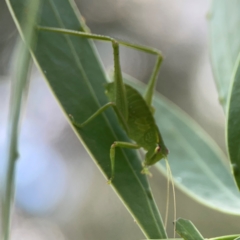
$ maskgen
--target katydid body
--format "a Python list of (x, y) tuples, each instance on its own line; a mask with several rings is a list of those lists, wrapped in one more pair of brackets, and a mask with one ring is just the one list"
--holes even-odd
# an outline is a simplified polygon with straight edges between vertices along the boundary
[[(129, 118), (125, 119), (127, 128), (126, 131), (130, 139), (134, 140), (139, 148), (143, 147), (147, 152), (144, 163), (144, 166), (148, 166), (152, 165), (161, 159), (167, 156), (168, 152), (167, 148), (165, 146), (159, 130), (156, 124), (151, 111), (147, 105), (144, 99), (137, 90), (126, 84), (124, 84), (125, 90), (126, 90), (127, 106), (128, 117)], [(110, 101), (114, 103), (114, 83), (110, 83), (106, 85), (106, 93)]]
[[(142, 147), (147, 151), (143, 165), (143, 169), (142, 173), (148, 173), (147, 167), (154, 164), (160, 160), (167, 157), (168, 151), (163, 141), (162, 137), (153, 117), (152, 99), (156, 81), (160, 66), (162, 61), (162, 57), (159, 51), (157, 50), (116, 40), (110, 37), (93, 34), (85, 32), (79, 32), (63, 29), (42, 27), (38, 27), (39, 30), (73, 35), (98, 40), (109, 41), (112, 43), (114, 58), (114, 82), (110, 83), (106, 85), (106, 93), (110, 101), (91, 116), (83, 123), (77, 123), (71, 115), (72, 122), (77, 128), (82, 128), (91, 121), (108, 108), (112, 107), (117, 115), (121, 125), (126, 132), (130, 139), (131, 139), (137, 143), (115, 141), (110, 148), (110, 156), (112, 173), (109, 182), (113, 180), (114, 176), (115, 162), (115, 147), (138, 149)], [(140, 93), (130, 86), (123, 83), (119, 55), (119, 44), (134, 48), (149, 53), (157, 55), (157, 60), (144, 97), (142, 97)]]

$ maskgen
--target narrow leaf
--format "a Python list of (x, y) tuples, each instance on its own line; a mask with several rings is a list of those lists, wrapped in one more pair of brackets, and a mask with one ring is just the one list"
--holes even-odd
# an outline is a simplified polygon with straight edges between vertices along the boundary
[(233, 80), (233, 84), (231, 89), (229, 102), (227, 116), (227, 137), (228, 151), (230, 159), (232, 164), (232, 168), (235, 179), (239, 189), (240, 189), (240, 57), (236, 64), (235, 74), (234, 75)]
[(231, 235), (218, 237), (209, 239), (210, 240), (240, 240), (239, 234), (237, 235)]
[(204, 240), (203, 236), (200, 233), (196, 228), (191, 221), (185, 219), (179, 218), (176, 222), (176, 232), (185, 240)]
[[(80, 37), (72, 36), (49, 32), (39, 31), (36, 51), (33, 53), (36, 63), (43, 73), (66, 116), (70, 114), (74, 117), (76, 121), (81, 122), (85, 120), (108, 101), (104, 93), (104, 85), (106, 82), (106, 77), (96, 53), (92, 42)], [(137, 152), (133, 150), (127, 150), (117, 149), (116, 153), (115, 176), (112, 186), (147, 238), (158, 238), (162, 239), (167, 237), (159, 212), (155, 204), (151, 190), (146, 177), (140, 173), (142, 168)], [(106, 113), (99, 116), (82, 129), (79, 129), (72, 126), (79, 139), (80, 139), (105, 177), (106, 181), (111, 176), (111, 170), (109, 154), (111, 144), (117, 140), (130, 141), (119, 124), (113, 111), (110, 108)], [(81, 17), (73, 2), (65, 0), (43, 0), (42, 15), (40, 21), (40, 26), (64, 28), (72, 30), (83, 31), (87, 29), (81, 20)], [(24, 0), (9, 0), (9, 7), (10, 5), (17, 27), (23, 15), (23, 7), (27, 2)]]
[(240, 2), (236, 0), (230, 1), (218, 0), (214, 0), (212, 6), (210, 17), (210, 28), (211, 52), (213, 68), (215, 75), (215, 80), (217, 84), (220, 98), (227, 116), (227, 142), (229, 155), (232, 165), (234, 178), (240, 190), (240, 153), (239, 149), (240, 139), (240, 131), (239, 133), (240, 125), (239, 114), (240, 110), (239, 97), (239, 87), (240, 83), (239, 76), (239, 58), (238, 56), (240, 52), (240, 34), (238, 30), (240, 22)]
[(22, 22), (23, 26), (24, 36), (24, 41), (19, 38), (16, 47), (14, 60), (13, 77), (11, 92), (10, 112), (9, 117), (8, 130), (8, 134), (6, 156), (6, 160), (3, 165), (4, 165), (4, 175), (3, 180), (0, 187), (2, 199), (2, 226), (1, 239), (8, 240), (10, 234), (11, 212), (12, 205), (14, 193), (15, 167), (18, 156), (18, 143), (19, 121), (21, 113), (21, 109), (23, 94), (28, 76), (29, 69), (31, 60), (29, 49), (30, 45), (32, 48), (34, 44), (34, 27), (37, 15), (36, 13), (39, 6), (39, 0), (33, 2), (27, 1), (28, 7), (22, 9), (25, 11), (29, 11), (29, 14), (25, 15)]

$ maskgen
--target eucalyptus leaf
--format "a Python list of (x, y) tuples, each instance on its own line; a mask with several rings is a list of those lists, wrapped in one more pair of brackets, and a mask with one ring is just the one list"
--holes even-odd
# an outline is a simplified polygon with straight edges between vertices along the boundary
[[(33, 56), (37, 65), (44, 75), (66, 116), (73, 115), (76, 121), (82, 122), (108, 101), (104, 93), (104, 85), (106, 82), (106, 77), (101, 64), (97, 56), (93, 43), (80, 37), (72, 36), (49, 32), (39, 31), (36, 51), (33, 52)], [(158, 238), (162, 239), (167, 237), (159, 212), (155, 204), (151, 190), (145, 175), (141, 174), (142, 166), (136, 151), (123, 149), (117, 149), (116, 156), (115, 177), (111, 185), (147, 238)], [(109, 154), (111, 144), (116, 140), (129, 141), (129, 140), (119, 124), (113, 111), (110, 108), (106, 113), (101, 115), (91, 122), (85, 127), (81, 129), (76, 128), (72, 126), (78, 137), (82, 142), (105, 177), (106, 181), (111, 176), (111, 170)], [(62, 28), (81, 31), (87, 30), (76, 7), (72, 1), (62, 0), (46, 0), (42, 2), (41, 17), (39, 20), (41, 26)], [(20, 22), (24, 14), (23, 9), (27, 2), (24, 0), (9, 0), (8, 3), (16, 24), (22, 34)]]
[(38, 15), (34, 13), (36, 13), (39, 7), (40, 1), (38, 0), (31, 2), (27, 0), (28, 6), (22, 10), (30, 13), (24, 16), (21, 23), (23, 26), (24, 35), (24, 39), (19, 38), (16, 45), (15, 49), (13, 69), (13, 75), (11, 83), (11, 96), (9, 116), (8, 127), (8, 134), (6, 148), (6, 159), (3, 159), (3, 172), (4, 174), (2, 182), (0, 183), (1, 201), (2, 206), (1, 217), (0, 221), (2, 226), (2, 230), (0, 234), (0, 238), (4, 240), (8, 240), (10, 235), (11, 218), (11, 214), (12, 204), (14, 202), (15, 180), (15, 173), (16, 163), (19, 155), (18, 148), (18, 142), (19, 124), (21, 116), (22, 108), (22, 103), (25, 89), (29, 74), (29, 71), (31, 67), (31, 58), (29, 50), (30, 48), (34, 48), (35, 43), (34, 32), (34, 28), (36, 21)]
[(240, 21), (240, 1), (236, 0), (227, 1), (225, 0), (213, 0), (211, 10), (209, 14), (210, 36), (210, 41), (212, 65), (213, 70), (216, 84), (218, 89), (219, 99), (225, 111), (226, 111), (228, 98), (234, 66), (238, 55), (240, 51), (240, 33), (239, 29)]
[[(228, 236), (224, 236), (213, 238), (205, 238), (203, 239), (210, 240), (240, 240), (240, 239), (239, 235), (226, 235)], [(169, 240), (181, 240), (184, 238), (169, 238)], [(156, 239), (155, 239), (153, 240), (158, 240)]]
[(240, 240), (240, 239), (239, 235), (230, 235), (226, 236), (224, 236), (213, 238), (208, 239), (210, 240)]
[(228, 151), (231, 162), (234, 177), (239, 189), (240, 189), (240, 153), (239, 149), (240, 139), (240, 125), (239, 114), (240, 110), (239, 91), (240, 82), (239, 75), (239, 64), (240, 42), (240, 33), (238, 29), (240, 22), (240, 2), (236, 0), (230, 1), (218, 0), (214, 0), (212, 6), (210, 17), (210, 29), (211, 51), (213, 70), (215, 74), (215, 78), (218, 88), (219, 96), (227, 116), (227, 139)]
[[(191, 197), (203, 204), (220, 211), (236, 215), (240, 215), (240, 195), (230, 171), (230, 169), (226, 162), (226, 158), (221, 150), (209, 136), (204, 131), (198, 124), (174, 104), (158, 93), (155, 93), (153, 103), (155, 110), (155, 119), (166, 144), (170, 151), (168, 158), (174, 178), (176, 186), (178, 187)], [(146, 86), (133, 78), (126, 75), (124, 75), (125, 81), (126, 82), (143, 93)], [(159, 170), (166, 174), (164, 161), (161, 161), (156, 164)]]
[(200, 233), (191, 221), (181, 218), (180, 218), (175, 222), (176, 226), (176, 232), (185, 240), (204, 240), (203, 236)]
[(233, 84), (231, 89), (229, 102), (227, 116), (227, 137), (228, 151), (230, 159), (232, 164), (232, 168), (235, 179), (239, 189), (240, 189), (240, 59), (236, 62), (236, 67), (233, 79)]

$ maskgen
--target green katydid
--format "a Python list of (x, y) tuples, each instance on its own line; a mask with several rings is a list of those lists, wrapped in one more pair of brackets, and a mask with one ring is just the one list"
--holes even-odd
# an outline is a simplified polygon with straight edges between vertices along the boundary
[[(114, 177), (115, 161), (115, 147), (135, 149), (143, 148), (147, 151), (143, 165), (142, 173), (149, 174), (148, 167), (163, 159), (167, 160), (167, 156), (169, 152), (165, 145), (162, 137), (153, 117), (154, 109), (152, 106), (152, 100), (158, 74), (163, 58), (160, 51), (155, 49), (122, 41), (116, 40), (110, 37), (89, 33), (91, 32), (81, 32), (58, 28), (44, 27), (39, 26), (39, 30), (72, 35), (97, 40), (107, 41), (112, 43), (114, 60), (114, 82), (106, 84), (106, 90), (105, 92), (110, 101), (99, 109), (84, 122), (81, 124), (75, 121), (73, 116), (69, 115), (71, 120), (75, 127), (82, 128), (111, 106), (115, 112), (122, 127), (126, 132), (130, 139), (134, 140), (137, 143), (115, 141), (110, 147), (111, 173), (108, 183), (111, 183)], [(123, 83), (119, 54), (119, 45), (125, 46), (156, 55), (157, 59), (144, 96), (143, 98), (140, 93), (129, 85)], [(174, 219), (176, 219), (176, 206), (174, 185), (172, 185), (173, 189), (174, 207)], [(167, 223), (168, 209), (169, 198), (167, 198), (165, 221), (165, 228)], [(166, 160), (167, 171), (173, 183), (170, 167)], [(169, 197), (169, 178), (168, 180), (168, 197)]]
[[(164, 158), (166, 159), (168, 154), (168, 150), (165, 145), (162, 137), (153, 117), (154, 109), (152, 106), (152, 99), (158, 74), (163, 57), (159, 51), (155, 49), (116, 40), (110, 37), (89, 33), (91, 32), (81, 32), (58, 28), (42, 27), (38, 27), (39, 30), (68, 34), (91, 39), (107, 41), (112, 42), (114, 61), (114, 82), (106, 84), (106, 94), (110, 101), (98, 110), (83, 123), (77, 123), (71, 115), (70, 116), (72, 122), (77, 128), (82, 128), (100, 114), (110, 107), (112, 107), (118, 117), (120, 124), (126, 132), (130, 139), (134, 140), (137, 143), (116, 141), (110, 146), (111, 176), (108, 181), (110, 184), (114, 177), (115, 161), (115, 147), (135, 149), (143, 148), (147, 151), (143, 165), (142, 173), (149, 174), (148, 167), (154, 164)], [(156, 55), (157, 57), (156, 63), (152, 74), (144, 97), (142, 97), (140, 93), (129, 85), (123, 83), (119, 54), (119, 44)]]

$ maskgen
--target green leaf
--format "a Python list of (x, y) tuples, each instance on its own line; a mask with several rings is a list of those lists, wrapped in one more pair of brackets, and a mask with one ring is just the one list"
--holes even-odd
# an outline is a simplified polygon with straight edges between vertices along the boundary
[[(101, 64), (99, 61), (92, 42), (79, 37), (41, 31), (38, 34), (38, 39), (36, 51), (33, 54), (36, 63), (44, 75), (63, 110), (66, 116), (71, 113), (77, 122), (82, 122), (108, 101), (104, 93), (104, 85), (106, 82), (106, 77)], [(112, 183), (112, 186), (147, 238), (166, 238), (166, 233), (162, 223), (162, 219), (156, 206), (146, 176), (141, 174), (142, 166), (136, 151), (117, 149), (116, 154), (116, 164), (115, 177)], [(104, 175), (106, 180), (110, 177), (111, 171), (109, 153), (111, 144), (116, 140), (129, 141), (119, 124), (113, 111), (110, 108), (106, 113), (101, 115), (82, 129), (73, 128), (78, 137), (82, 142), (93, 159)], [(62, 0), (45, 0), (42, 4), (40, 23), (41, 26), (66, 28), (67, 29), (84, 31), (86, 28), (76, 7), (72, 1)], [(24, 0), (9, 0), (8, 3), (15, 21), (21, 33), (21, 28), (19, 24), (24, 13), (22, 8), (28, 3)]]
[(231, 235), (218, 237), (209, 239), (210, 240), (240, 240), (239, 234), (237, 235)]
[(236, 0), (227, 1), (225, 0), (213, 0), (211, 11), (209, 15), (210, 25), (210, 38), (211, 52), (212, 66), (216, 83), (218, 90), (219, 95), (219, 99), (225, 111), (227, 107), (227, 101), (231, 83), (231, 79), (235, 63), (238, 55), (240, 51), (240, 33), (239, 29), (240, 21), (240, 1)]
[(31, 66), (31, 58), (29, 50), (31, 46), (33, 48), (35, 44), (34, 32), (34, 28), (36, 21), (37, 16), (36, 12), (39, 7), (39, 0), (31, 1), (27, 0), (28, 7), (23, 9), (25, 11), (31, 11), (26, 15), (24, 16), (22, 22), (24, 34), (25, 35), (23, 40), (19, 38), (16, 45), (15, 50), (12, 79), (11, 84), (11, 92), (10, 111), (8, 125), (8, 134), (6, 148), (6, 159), (0, 159), (4, 162), (3, 166), (4, 166), (3, 172), (4, 174), (3, 179), (0, 184), (2, 210), (1, 213), (1, 218), (2, 230), (0, 234), (0, 239), (7, 240), (9, 239), (10, 232), (12, 203), (14, 199), (14, 194), (15, 186), (14, 182), (15, 178), (15, 174), (16, 162), (18, 158), (18, 143), (19, 123), (21, 116), (22, 104), (24, 92), (29, 73), (29, 70)]
[[(204, 239), (208, 240), (206, 239), (211, 240), (240, 240), (240, 239), (239, 235), (226, 235), (228, 236), (224, 236), (213, 238), (204, 238)], [(180, 240), (183, 238), (169, 238), (169, 240)], [(153, 239), (156, 240), (158, 239)], [(195, 240), (195, 238), (193, 239)]]
[(233, 80), (233, 84), (231, 89), (229, 102), (227, 116), (227, 137), (228, 151), (230, 159), (232, 164), (232, 168), (235, 179), (239, 189), (240, 189), (240, 59), (239, 59), (236, 64), (235, 74), (234, 75)]
[(188, 240), (204, 240), (203, 236), (200, 233), (196, 228), (191, 221), (181, 218), (179, 218), (176, 222), (176, 231), (183, 239)]
[[(220, 211), (236, 215), (240, 215), (240, 194), (228, 167), (226, 163), (224, 154), (208, 135), (198, 126), (194, 120), (193, 120), (174, 104), (158, 93), (155, 93), (153, 104), (155, 109), (155, 119), (167, 146), (170, 151), (168, 158), (175, 181), (176, 186), (177, 186), (187, 194), (203, 204)], [(125, 81), (143, 93), (145, 86), (138, 81), (126, 75), (124, 75)], [(157, 168), (164, 173), (166, 173), (164, 161), (160, 161), (157, 165)]]
[(212, 6), (210, 17), (210, 31), (212, 64), (215, 75), (215, 80), (217, 84), (219, 93), (219, 97), (222, 101), (223, 106), (227, 116), (227, 142), (229, 155), (233, 168), (233, 173), (237, 184), (240, 189), (240, 136), (240, 111), (239, 88), (240, 84), (239, 73), (240, 33), (238, 29), (240, 24), (240, 2), (236, 0), (231, 1), (219, 0), (214, 0)]

